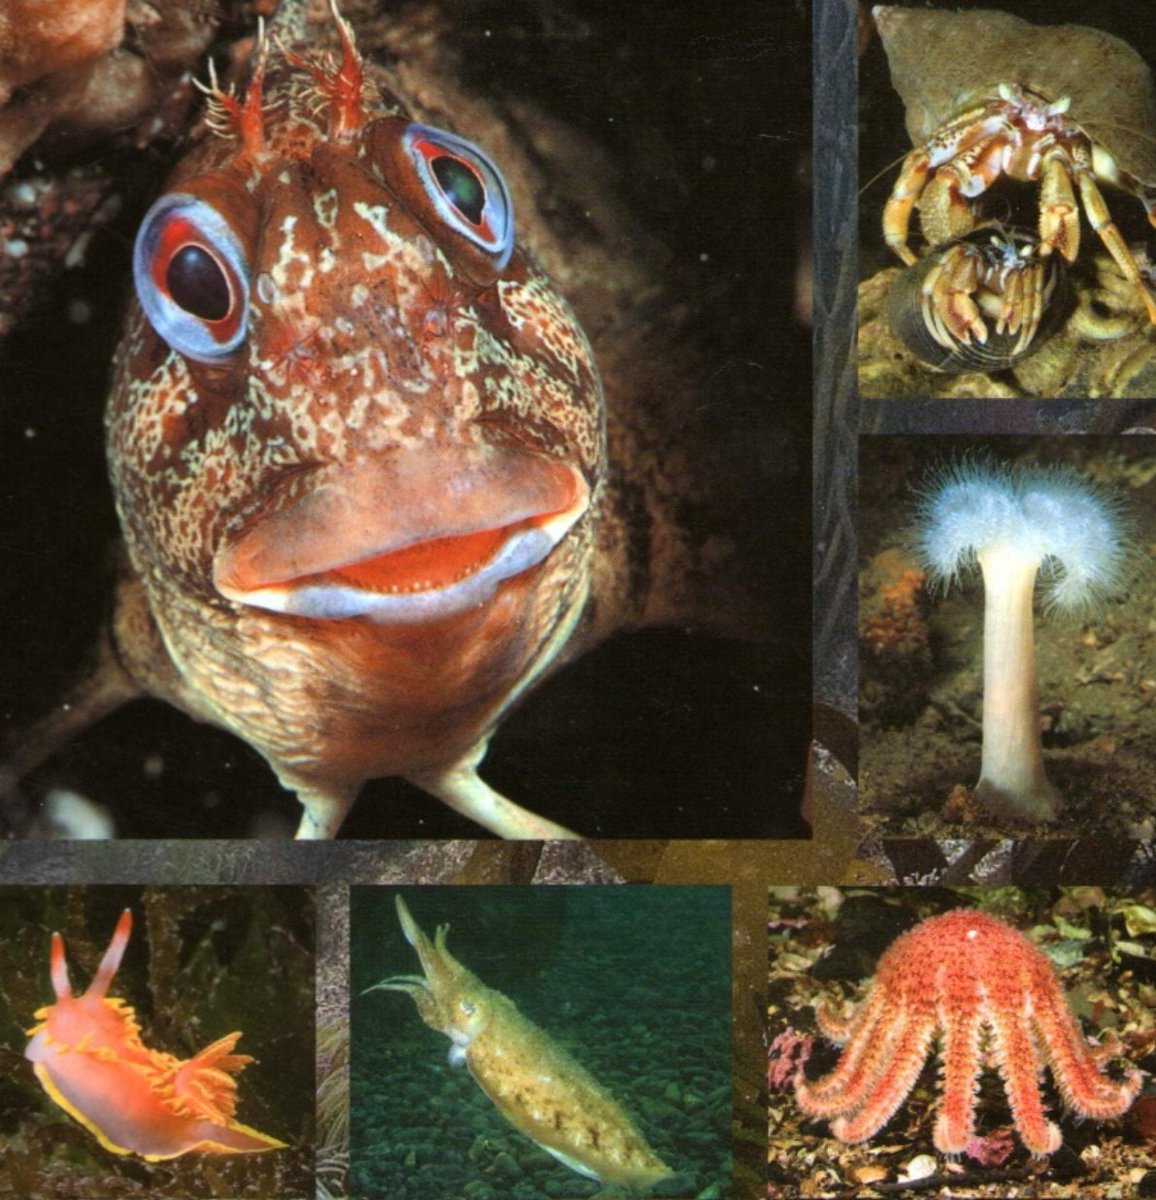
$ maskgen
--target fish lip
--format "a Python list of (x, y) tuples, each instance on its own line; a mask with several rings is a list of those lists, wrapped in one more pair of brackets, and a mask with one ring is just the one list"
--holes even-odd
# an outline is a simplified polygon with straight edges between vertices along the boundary
[[(447, 445), (390, 451), (359, 464), (330, 464), (312, 470), (239, 530), (226, 536), (213, 559), (213, 583), (219, 593), (233, 602), (281, 614), (327, 620), (363, 618), (377, 624), (408, 624), (441, 620), (485, 603), (503, 582), (540, 566), (589, 508), (590, 490), (581, 471), (561, 459), (522, 449), (485, 445)], [(445, 577), (430, 581), (420, 577), (426, 567), (408, 566), (418, 577), (406, 578), (402, 564), (427, 562)], [(449, 565), (438, 565), (438, 556), (449, 554)]]

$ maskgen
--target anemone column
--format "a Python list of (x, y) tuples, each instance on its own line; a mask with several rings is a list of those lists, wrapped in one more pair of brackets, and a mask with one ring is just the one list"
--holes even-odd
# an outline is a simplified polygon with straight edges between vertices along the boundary
[(983, 673), (983, 732), (981, 774), (974, 794), (989, 810), (1012, 813), (1025, 820), (1048, 820), (1056, 814), (1060, 797), (1046, 777), (1041, 747), (1039, 701), (1033, 626), (1033, 599), (1039, 559), (1006, 542), (981, 551), (977, 556), (984, 580), (985, 598)]

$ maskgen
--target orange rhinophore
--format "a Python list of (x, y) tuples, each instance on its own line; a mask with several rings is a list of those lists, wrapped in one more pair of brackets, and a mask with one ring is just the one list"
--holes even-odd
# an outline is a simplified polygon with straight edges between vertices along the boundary
[(105, 996), (124, 954), (132, 929), (132, 913), (124, 910), (94, 978), (82, 996), (72, 995), (62, 937), (53, 933), (49, 968), (57, 1002), (38, 1010), (25, 1055), (49, 1096), (115, 1154), (134, 1153), (150, 1161), (170, 1159), (191, 1151), (214, 1153), (256, 1152), (284, 1147), (283, 1143), (235, 1121), (236, 1083), (233, 1076), (254, 1060), (250, 1056), (231, 1053), (241, 1032), (230, 1033), (185, 1061), (143, 1045), (134, 1012), (124, 1001)]

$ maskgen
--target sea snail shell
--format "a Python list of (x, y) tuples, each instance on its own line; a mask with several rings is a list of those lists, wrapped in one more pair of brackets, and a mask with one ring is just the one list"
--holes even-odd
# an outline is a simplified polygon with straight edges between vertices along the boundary
[[(1033, 231), (987, 224), (960, 238), (938, 245), (918, 262), (902, 271), (892, 286), (888, 300), (888, 316), (895, 333), (920, 360), (937, 371), (951, 373), (975, 371), (989, 373), (1005, 369), (1035, 350), (1057, 327), (1065, 311), (1068, 292), (1065, 267), (1060, 255), (1037, 256), (1038, 238)], [(975, 264), (978, 283), (967, 290), (988, 333), (984, 341), (974, 337), (962, 340), (937, 316), (934, 292), (938, 274), (949, 270), (963, 258)], [(1012, 314), (1008, 321), (1009, 302)]]

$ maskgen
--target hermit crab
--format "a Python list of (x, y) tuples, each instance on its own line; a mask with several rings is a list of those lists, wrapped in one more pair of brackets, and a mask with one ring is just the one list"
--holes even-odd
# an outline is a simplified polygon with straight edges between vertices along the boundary
[[(1057, 253), (1070, 263), (1078, 256), (1081, 209), (1156, 324), (1156, 301), (1108, 208), (1101, 183), (1135, 195), (1156, 226), (1156, 102), (1149, 68), (1130, 46), (1106, 32), (1078, 25), (1036, 26), (999, 10), (939, 11), (880, 6), (873, 10), (895, 87), (905, 105), (907, 129), (914, 147), (904, 160), (883, 212), (885, 242), (909, 265), (918, 261), (908, 245), (911, 210), (918, 205), (922, 233), (932, 248), (970, 233), (982, 218), (979, 200), (1000, 177), (1039, 184), (1039, 256)], [(969, 341), (976, 315), (949, 292), (937, 297), (938, 314), (957, 339)]]
[(985, 225), (935, 248), (901, 273), (888, 294), (888, 314), (893, 330), (921, 360), (941, 372), (996, 371), (1010, 367), (1056, 327), (1065, 310), (1066, 274), (1061, 258), (1041, 255), (1039, 239), (1031, 231), (995, 224)]

